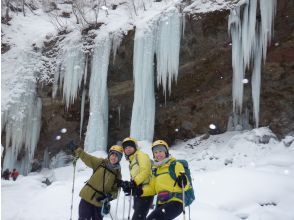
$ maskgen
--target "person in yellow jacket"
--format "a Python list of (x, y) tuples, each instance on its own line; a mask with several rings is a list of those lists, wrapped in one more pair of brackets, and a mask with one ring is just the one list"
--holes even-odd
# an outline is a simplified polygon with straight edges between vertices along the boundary
[(76, 146), (72, 149), (77, 157), (81, 159), (87, 166), (93, 169), (93, 173), (80, 192), (81, 200), (79, 206), (79, 220), (102, 220), (103, 218), (101, 211), (103, 202), (110, 201), (117, 197), (118, 191), (117, 182), (121, 180), (121, 171), (119, 163), (122, 157), (123, 153), (123, 147), (115, 145), (109, 149), (108, 158), (98, 158), (87, 153), (81, 148)]
[(142, 193), (143, 196), (157, 195), (157, 205), (153, 212), (148, 215), (147, 220), (171, 220), (175, 218), (180, 215), (183, 210), (182, 191), (188, 189), (188, 182), (183, 165), (180, 163), (176, 162), (175, 167), (176, 181), (171, 177), (169, 173), (169, 167), (173, 161), (177, 160), (169, 154), (169, 146), (164, 140), (158, 140), (152, 143), (152, 150), (154, 159), (153, 168), (153, 173), (152, 178), (150, 182), (147, 186), (143, 188), (141, 192), (137, 192), (138, 194)]
[(148, 185), (152, 175), (151, 165), (151, 161), (148, 155), (140, 150), (138, 147), (137, 141), (135, 139), (128, 137), (123, 140), (122, 144), (124, 151), (125, 156), (129, 163), (129, 168), (131, 177), (131, 181), (123, 181), (118, 185), (122, 187), (124, 192), (128, 195), (134, 196), (134, 212), (131, 220), (145, 220), (148, 213), (150, 207), (153, 201), (153, 195), (147, 195), (149, 196), (142, 195), (138, 195), (137, 191), (144, 189), (146, 185)]

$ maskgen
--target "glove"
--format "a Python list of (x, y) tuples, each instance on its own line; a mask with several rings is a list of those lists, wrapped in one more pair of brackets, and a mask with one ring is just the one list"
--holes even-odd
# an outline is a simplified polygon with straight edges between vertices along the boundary
[(117, 187), (119, 188), (124, 186), (124, 182), (126, 182), (120, 179), (117, 179)]
[(109, 193), (105, 193), (107, 194), (104, 194), (97, 198), (96, 199), (97, 202), (100, 202), (105, 200), (110, 201), (112, 199), (112, 195)]
[(130, 195), (132, 190), (136, 187), (135, 181), (134, 183), (133, 179), (132, 181), (122, 181), (121, 186), (123, 190), (126, 195)]
[(187, 178), (184, 173), (180, 173), (180, 174), (176, 179), (176, 183), (177, 183), (179, 187), (184, 188), (185, 188), (185, 187), (187, 184)]
[(78, 145), (73, 141), (75, 140), (71, 140), (67, 145), (67, 148), (73, 153), (78, 147)]
[(140, 197), (143, 193), (142, 184), (136, 187), (134, 187), (133, 191), (133, 195), (136, 197)]

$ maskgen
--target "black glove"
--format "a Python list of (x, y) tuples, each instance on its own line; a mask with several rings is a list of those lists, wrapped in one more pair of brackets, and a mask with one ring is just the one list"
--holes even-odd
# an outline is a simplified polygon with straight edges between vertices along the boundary
[(95, 200), (98, 202), (100, 202), (106, 200), (107, 201), (111, 201), (112, 197), (113, 196), (109, 193), (105, 193), (107, 194), (104, 194), (100, 196)]
[(136, 186), (135, 182), (133, 180), (131, 181), (123, 181), (120, 183), (123, 190), (126, 195), (130, 195), (132, 190), (134, 190), (134, 189)]
[(185, 188), (185, 187), (187, 184), (187, 178), (184, 173), (180, 173), (180, 174), (176, 179), (176, 183), (177, 183), (179, 187), (184, 188)]
[(117, 187), (119, 188), (124, 186), (124, 182), (126, 182), (120, 179), (117, 179)]
[(133, 191), (133, 195), (136, 197), (140, 197), (143, 193), (142, 184), (136, 187), (134, 187)]
[(67, 147), (72, 153), (78, 148), (78, 144), (75, 143), (74, 140), (71, 140), (67, 145)]

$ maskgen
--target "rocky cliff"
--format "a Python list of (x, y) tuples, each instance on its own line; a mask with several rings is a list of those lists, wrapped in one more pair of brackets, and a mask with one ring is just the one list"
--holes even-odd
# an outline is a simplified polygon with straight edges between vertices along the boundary
[[(171, 94), (165, 97), (160, 87), (156, 89), (156, 117), (154, 138), (161, 138), (166, 140), (171, 144), (177, 139), (186, 139), (195, 137), (195, 135), (209, 132), (208, 124), (213, 123), (217, 125), (220, 132), (226, 132), (228, 119), (232, 111), (232, 97), (231, 93), (232, 83), (231, 46), (228, 30), (228, 19), (229, 11), (217, 11), (205, 14), (190, 14), (185, 16), (185, 30), (181, 41), (180, 64), (179, 76), (177, 82), (173, 84)], [(268, 51), (267, 59), (262, 71), (262, 79), (260, 115), (260, 126), (269, 126), (277, 134), (281, 136), (294, 131), (294, 2), (290, 0), (279, 0), (274, 29), (274, 36), (271, 46)], [(129, 135), (133, 97), (133, 80), (132, 71), (134, 31), (129, 31), (119, 48), (114, 62), (110, 62), (108, 78), (109, 102), (109, 146)], [(43, 100), (42, 130), (36, 157), (41, 159), (45, 148), (49, 145), (51, 154), (56, 153), (72, 139), (79, 140), (82, 144), (84, 136), (80, 140), (79, 136), (80, 112), (80, 98), (66, 111), (59, 95), (56, 100), (51, 99), (52, 87), (48, 86), (39, 90)], [(250, 82), (245, 87), (244, 107), (249, 111), (249, 121), (253, 127), (251, 93)], [(68, 130), (64, 138), (58, 142), (53, 139), (55, 132), (65, 126)], [(83, 131), (86, 131), (87, 119), (89, 115), (89, 104), (87, 101), (83, 126)]]

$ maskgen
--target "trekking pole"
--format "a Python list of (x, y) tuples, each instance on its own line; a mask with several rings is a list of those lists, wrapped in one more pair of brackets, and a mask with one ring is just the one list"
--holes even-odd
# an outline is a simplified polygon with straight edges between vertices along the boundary
[(76, 163), (78, 159), (78, 157), (75, 157), (73, 161), (73, 165), (74, 169), (73, 178), (72, 191), (71, 206), (71, 211), (70, 220), (72, 220), (73, 203), (74, 189), (75, 179)]
[[(184, 187), (185, 189), (184, 184), (184, 180), (182, 177), (182, 193), (183, 197), (182, 195), (183, 201), (182, 200), (183, 204), (183, 220), (186, 220), (185, 211), (185, 191)], [(184, 175), (184, 172), (180, 172), (180, 175)]]
[(115, 216), (115, 220), (118, 220), (118, 207), (119, 203), (120, 191), (121, 191), (119, 188), (118, 192), (116, 204)]
[(125, 212), (125, 201), (126, 197), (125, 199), (126, 196), (124, 192), (123, 208), (123, 218), (124, 220)]
[(129, 202), (129, 206), (128, 215), (128, 220), (130, 220), (131, 207), (132, 203), (132, 188), (131, 191)]
[(189, 214), (189, 220), (191, 220), (191, 216), (190, 213), (191, 215), (190, 210), (190, 205), (188, 206)]

